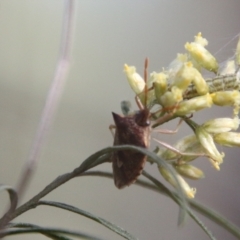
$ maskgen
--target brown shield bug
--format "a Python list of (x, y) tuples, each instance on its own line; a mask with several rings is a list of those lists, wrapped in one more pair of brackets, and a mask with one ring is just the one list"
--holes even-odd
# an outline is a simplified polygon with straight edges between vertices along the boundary
[[(126, 144), (133, 145), (145, 148), (149, 148), (150, 138), (150, 133), (151, 129), (150, 124), (150, 112), (146, 105), (147, 86), (146, 85), (147, 73), (148, 61), (146, 58), (145, 65), (144, 75), (145, 85), (145, 100), (144, 107), (136, 95), (136, 101), (140, 109), (135, 113), (124, 116), (114, 113), (112, 113), (115, 124), (110, 126), (110, 131), (115, 127), (114, 141), (114, 145), (124, 145)], [(126, 186), (128, 186), (136, 181), (137, 177), (141, 174), (148, 156), (141, 153), (135, 151), (127, 150), (120, 150), (112, 153), (111, 157), (113, 170), (114, 180), (116, 187), (120, 189)]]

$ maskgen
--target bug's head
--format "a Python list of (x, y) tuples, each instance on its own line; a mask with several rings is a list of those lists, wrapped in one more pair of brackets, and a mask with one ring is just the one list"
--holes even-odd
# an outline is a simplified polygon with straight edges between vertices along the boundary
[(135, 122), (140, 126), (142, 127), (146, 127), (150, 126), (150, 112), (147, 108), (143, 108), (145, 109), (139, 110), (136, 114), (135, 112), (134, 118)]

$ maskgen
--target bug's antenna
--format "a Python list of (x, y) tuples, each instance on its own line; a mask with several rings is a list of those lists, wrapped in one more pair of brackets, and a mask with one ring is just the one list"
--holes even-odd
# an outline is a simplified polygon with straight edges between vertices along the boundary
[(147, 94), (148, 90), (147, 83), (148, 73), (148, 69), (149, 59), (147, 58), (145, 59), (144, 68), (144, 77), (145, 85), (144, 94), (145, 92), (144, 96), (145, 94), (144, 103), (144, 108), (146, 108), (147, 104)]

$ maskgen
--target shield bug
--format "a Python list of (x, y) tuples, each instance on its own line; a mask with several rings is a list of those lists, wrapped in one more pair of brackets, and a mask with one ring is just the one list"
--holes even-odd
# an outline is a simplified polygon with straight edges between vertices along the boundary
[[(138, 111), (132, 114), (128, 113), (124, 116), (114, 113), (112, 113), (115, 124), (110, 126), (111, 131), (115, 127), (114, 141), (113, 145), (124, 145), (126, 144), (133, 145), (145, 148), (149, 148), (150, 138), (150, 111), (146, 106), (147, 84), (146, 86), (147, 74), (148, 61), (146, 58), (145, 63), (144, 73), (145, 87), (145, 99), (144, 106), (136, 95), (136, 102), (139, 107)], [(141, 153), (135, 151), (129, 150), (120, 150), (112, 153), (111, 157), (113, 170), (114, 180), (116, 187), (120, 189), (126, 186), (128, 186), (136, 181), (137, 177), (141, 174), (148, 156)]]

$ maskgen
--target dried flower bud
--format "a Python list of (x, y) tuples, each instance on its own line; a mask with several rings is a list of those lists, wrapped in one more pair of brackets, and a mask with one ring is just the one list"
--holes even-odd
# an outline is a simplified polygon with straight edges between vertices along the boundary
[(200, 126), (201, 127), (196, 128), (195, 133), (197, 137), (201, 144), (208, 154), (211, 161), (211, 162), (216, 169), (219, 170), (219, 163), (220, 165), (223, 161), (224, 153), (222, 153), (220, 154), (215, 145), (213, 139), (212, 135), (207, 132), (204, 128)]
[(141, 93), (144, 89), (145, 87), (145, 83), (142, 77), (136, 72), (136, 68), (133, 66), (128, 66), (126, 63), (124, 66), (124, 72), (126, 73), (127, 79), (133, 91), (137, 94)]
[(239, 105), (240, 103), (240, 95), (239, 91), (235, 90), (231, 91), (219, 91), (211, 94), (212, 98), (214, 104), (220, 106), (230, 106)]
[(195, 59), (196, 62), (204, 68), (215, 73), (217, 73), (218, 69), (218, 64), (216, 60), (208, 50), (206, 50), (204, 46), (208, 45), (207, 44), (207, 40), (203, 38), (202, 39), (201, 33), (197, 33), (199, 34), (195, 37), (195, 42), (188, 43), (188, 41), (185, 45), (185, 48), (190, 54), (193, 59)]
[(189, 100), (186, 100), (182, 102), (179, 104), (175, 113), (175, 115), (181, 116), (185, 116), (185, 115), (193, 113), (202, 109), (211, 107), (212, 105), (212, 99), (210, 95), (210, 94), (207, 93), (206, 95), (196, 97)]
[(233, 118), (221, 118), (210, 120), (204, 123), (202, 126), (208, 133), (218, 133), (227, 132), (233, 130), (237, 130), (239, 126), (239, 119), (237, 115), (236, 117), (232, 119)]
[[(190, 188), (190, 186), (188, 184), (180, 175), (176, 174), (176, 177), (184, 192), (188, 198), (194, 198), (196, 191), (196, 189), (194, 188)], [(166, 181), (168, 181), (173, 187), (177, 187), (178, 185), (175, 179), (169, 171), (165, 168), (159, 166), (159, 171)]]
[(224, 146), (231, 147), (240, 147), (240, 133), (234, 132), (223, 132), (225, 133), (221, 133), (214, 135), (214, 141), (219, 144)]
[(174, 165), (175, 168), (178, 173), (184, 177), (190, 178), (191, 179), (196, 180), (200, 179), (204, 177), (204, 175), (203, 171), (196, 167), (192, 165), (187, 164), (183, 164), (177, 165), (178, 164)]

